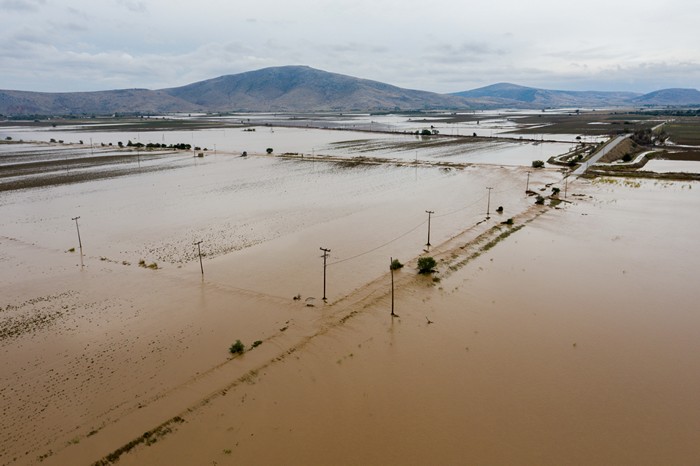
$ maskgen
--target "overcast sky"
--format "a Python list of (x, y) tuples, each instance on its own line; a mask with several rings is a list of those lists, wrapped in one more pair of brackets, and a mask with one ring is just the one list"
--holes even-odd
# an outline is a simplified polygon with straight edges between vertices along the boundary
[(39, 91), (80, 91), (138, 87), (154, 89), (178, 86), (214, 77), (273, 66), (302, 65), (409, 88), (440, 92), (456, 92), (501, 82), (554, 89), (577, 90), (626, 90), (645, 92), (670, 87), (700, 87), (700, 3), (695, 0), (584, 0), (488, 0), (477, 2), (462, 0), (196, 0), (0, 0), (0, 88)]

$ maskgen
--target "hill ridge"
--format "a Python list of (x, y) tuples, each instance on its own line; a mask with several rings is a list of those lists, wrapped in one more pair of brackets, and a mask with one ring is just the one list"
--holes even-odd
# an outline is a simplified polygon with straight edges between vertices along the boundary
[(298, 112), (331, 111), (340, 112), (365, 111), (462, 110), (505, 108), (629, 107), (647, 106), (683, 106), (700, 105), (700, 92), (695, 89), (676, 88), (659, 90), (645, 95), (629, 92), (579, 91), (549, 90), (502, 82), (472, 90), (446, 94), (403, 88), (382, 82), (319, 70), (306, 65), (287, 65), (225, 75), (181, 86), (154, 90), (134, 88), (89, 92), (72, 92), (52, 93), (12, 90), (0, 90), (0, 115), (91, 115), (211, 112)]

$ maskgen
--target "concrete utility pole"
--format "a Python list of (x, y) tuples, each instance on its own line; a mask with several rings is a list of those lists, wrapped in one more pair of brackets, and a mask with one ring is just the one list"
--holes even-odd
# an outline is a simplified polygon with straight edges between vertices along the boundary
[(428, 213), (428, 227), (427, 246), (431, 246), (430, 239), (431, 219), (431, 215), (435, 212), (426, 210), (425, 212)]
[(81, 267), (84, 267), (83, 258), (83, 251), (81, 239), (79, 229), (78, 219), (80, 219), (80, 215), (76, 217), (71, 219), (75, 221), (79, 243), (80, 255)]
[(199, 260), (200, 262), (200, 267), (202, 276), (204, 275), (203, 268), (202, 259), (201, 248), (200, 246), (203, 241), (200, 240), (199, 242), (196, 242), (193, 244), (197, 245), (198, 249)]
[(323, 298), (322, 298), (324, 302), (327, 300), (326, 295), (326, 275), (327, 263), (327, 259), (331, 251), (332, 250), (321, 247), (320, 246), (320, 250), (323, 251), (324, 266), (323, 273)]
[(489, 219), (490, 217), (490, 196), (491, 190), (494, 188), (490, 187), (485, 188), (488, 190), (487, 210), (487, 217), (485, 218)]

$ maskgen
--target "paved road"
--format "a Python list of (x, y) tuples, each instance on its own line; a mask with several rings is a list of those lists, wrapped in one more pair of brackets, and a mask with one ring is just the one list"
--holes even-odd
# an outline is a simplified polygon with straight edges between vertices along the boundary
[(613, 149), (621, 142), (632, 135), (629, 134), (619, 136), (608, 144), (601, 150), (592, 157), (587, 161), (579, 166), (577, 169), (572, 172), (572, 175), (577, 176), (583, 175), (590, 165), (594, 164), (600, 159), (610, 152)]

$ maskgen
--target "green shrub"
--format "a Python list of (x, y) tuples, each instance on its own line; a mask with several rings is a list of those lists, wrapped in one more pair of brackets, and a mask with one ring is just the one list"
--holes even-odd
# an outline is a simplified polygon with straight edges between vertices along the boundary
[(251, 349), (254, 348), (258, 347), (259, 346), (263, 343), (261, 340), (256, 340), (258, 341), (255, 341), (252, 345)]
[(397, 259), (393, 259), (390, 265), (390, 270), (397, 270), (403, 267), (404, 265)]
[(538, 195), (536, 199), (535, 204), (539, 205), (543, 205), (545, 201), (545, 198), (540, 195)]
[(243, 343), (239, 340), (236, 340), (236, 342), (230, 346), (229, 350), (231, 354), (241, 354), (245, 351), (245, 347)]
[(272, 154), (273, 152), (273, 148), (267, 148), (266, 150), (267, 154)]
[(541, 160), (534, 160), (532, 163), (532, 167), (535, 168), (542, 168), (545, 166), (545, 162)]
[(434, 268), (437, 264), (434, 258), (428, 256), (419, 258), (417, 263), (418, 267), (418, 273), (423, 274), (427, 274), (433, 272)]

